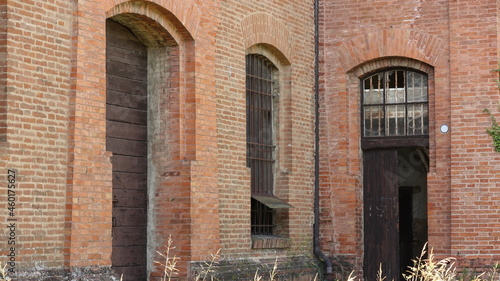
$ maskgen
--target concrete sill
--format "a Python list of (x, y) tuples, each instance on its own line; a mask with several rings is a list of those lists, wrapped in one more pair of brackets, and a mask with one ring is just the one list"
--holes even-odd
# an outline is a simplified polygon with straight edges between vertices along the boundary
[(292, 242), (290, 238), (274, 236), (258, 235), (252, 235), (251, 239), (251, 243), (252, 249), (282, 249), (291, 247)]

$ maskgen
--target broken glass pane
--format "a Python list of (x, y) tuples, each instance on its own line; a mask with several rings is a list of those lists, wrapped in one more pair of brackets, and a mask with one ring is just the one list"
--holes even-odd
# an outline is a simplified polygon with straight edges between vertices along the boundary
[(364, 80), (363, 99), (363, 104), (382, 104), (383, 102), (383, 78), (382, 74), (378, 74), (369, 77)]
[(404, 71), (388, 71), (386, 75), (386, 99), (385, 103), (405, 103), (405, 89), (404, 85), (405, 81), (404, 75)]
[(364, 106), (364, 136), (369, 137), (373, 137), (384, 136), (384, 111), (382, 106)]
[(405, 115), (406, 117), (405, 106), (403, 105), (390, 105), (386, 107), (386, 127), (387, 129), (386, 136), (400, 136), (405, 135), (406, 128)]

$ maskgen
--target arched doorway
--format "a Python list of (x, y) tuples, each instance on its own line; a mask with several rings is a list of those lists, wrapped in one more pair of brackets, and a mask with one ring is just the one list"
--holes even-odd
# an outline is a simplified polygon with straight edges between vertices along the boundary
[(106, 23), (107, 47), (106, 51), (107, 91), (106, 109), (107, 127), (106, 133), (107, 141), (107, 150), (112, 152), (113, 180), (113, 224), (112, 233), (113, 239), (112, 262), (113, 269), (119, 276), (123, 274), (123, 280), (138, 281), (147, 280), (147, 213), (148, 197), (147, 193), (148, 179), (148, 122), (147, 67), (147, 49), (128, 28), (115, 21), (108, 19)]
[(363, 172), (364, 232), (364, 266), (365, 280), (376, 280), (376, 274), (380, 267), (388, 280), (402, 280), (401, 275), (411, 263), (411, 259), (417, 255), (427, 240), (427, 173), (429, 165), (428, 148), (428, 97), (427, 74), (413, 70), (400, 68), (384, 70), (364, 77), (361, 84), (362, 94), (362, 127)]

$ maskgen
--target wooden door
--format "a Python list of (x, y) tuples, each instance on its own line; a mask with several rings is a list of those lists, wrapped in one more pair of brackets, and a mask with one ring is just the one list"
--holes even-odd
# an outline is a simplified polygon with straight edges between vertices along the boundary
[(113, 225), (112, 232), (113, 238), (112, 267), (118, 275), (123, 274), (123, 281), (147, 281), (146, 260), (147, 232), (147, 49), (127, 28), (112, 20), (107, 20), (107, 112), (107, 150), (112, 152), (113, 178)]
[(376, 276), (380, 266), (382, 266), (383, 276), (386, 276), (386, 280), (399, 280), (399, 243), (398, 220), (398, 153), (397, 149), (374, 149), (364, 151), (364, 177), (363, 179), (364, 193), (364, 268), (365, 280), (370, 281), (377, 280)]

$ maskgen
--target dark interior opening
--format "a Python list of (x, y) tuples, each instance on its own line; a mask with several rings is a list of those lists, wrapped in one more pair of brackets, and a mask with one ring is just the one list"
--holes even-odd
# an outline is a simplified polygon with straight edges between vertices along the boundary
[(399, 225), (399, 241), (400, 276), (408, 271), (408, 267), (413, 265), (413, 260), (420, 255), (423, 248), (428, 239), (427, 216), (427, 180), (428, 158), (425, 152), (422, 148), (400, 148), (398, 151), (398, 187)]

